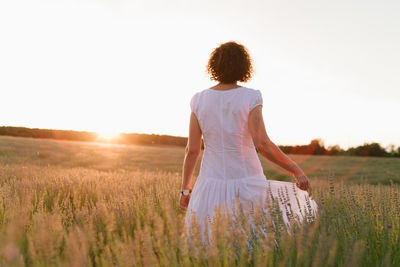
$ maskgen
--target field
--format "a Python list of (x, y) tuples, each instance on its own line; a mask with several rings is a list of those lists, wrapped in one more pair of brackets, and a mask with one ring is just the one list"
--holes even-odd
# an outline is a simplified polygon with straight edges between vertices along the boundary
[[(217, 239), (210, 251), (201, 248), (199, 241), (189, 248), (183, 230), (185, 212), (179, 208), (179, 194), (184, 148), (167, 146), (120, 146), (103, 144), (23, 138), (0, 137), (0, 266), (178, 266), (358, 266), (400, 266), (400, 159), (394, 158), (308, 156), (290, 155), (307, 173), (313, 186), (313, 196), (321, 208), (319, 217), (314, 221), (296, 228), (290, 236), (278, 227), (270, 227), (270, 237), (265, 240), (252, 240), (254, 249), (248, 250), (246, 245), (247, 235), (237, 233), (234, 239), (227, 240), (221, 233), (227, 222), (223, 221), (214, 225)], [(293, 181), (289, 174), (262, 159), (266, 178)]]

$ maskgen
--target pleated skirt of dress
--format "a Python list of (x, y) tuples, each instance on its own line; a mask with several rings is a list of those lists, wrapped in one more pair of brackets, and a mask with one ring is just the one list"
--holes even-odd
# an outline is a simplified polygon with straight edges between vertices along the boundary
[[(237, 179), (219, 179), (202, 176), (199, 176), (193, 188), (185, 217), (185, 230), (188, 238), (190, 239), (190, 234), (193, 221), (200, 225), (201, 237), (204, 244), (210, 244), (212, 239), (211, 224), (213, 220), (216, 205), (223, 210), (220, 211), (226, 212), (231, 215), (237, 212), (238, 202), (240, 204), (244, 213), (256, 205), (260, 205), (266, 214), (271, 212), (266, 205), (266, 197), (271, 196), (277, 200), (282, 217), (289, 233), (290, 225), (290, 218), (293, 217), (300, 223), (306, 218), (314, 218), (317, 216), (318, 206), (314, 199), (308, 195), (308, 192), (300, 189), (292, 182), (279, 181), (266, 179), (265, 176), (256, 176)], [(249, 220), (249, 224), (253, 226), (253, 219), (250, 212)], [(206, 231), (208, 234), (208, 239), (206, 236)], [(267, 232), (262, 232), (266, 236)]]

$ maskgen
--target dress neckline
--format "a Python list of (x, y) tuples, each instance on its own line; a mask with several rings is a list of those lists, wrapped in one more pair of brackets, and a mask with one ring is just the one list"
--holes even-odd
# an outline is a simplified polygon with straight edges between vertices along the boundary
[(208, 88), (208, 90), (213, 91), (219, 92), (234, 91), (241, 88), (244, 88), (244, 86), (240, 86), (235, 88), (224, 90), (215, 90), (217, 89)]

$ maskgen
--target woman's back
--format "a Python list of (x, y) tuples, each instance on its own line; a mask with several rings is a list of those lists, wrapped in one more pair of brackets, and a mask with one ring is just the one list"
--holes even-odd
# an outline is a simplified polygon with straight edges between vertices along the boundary
[(262, 104), (262, 97), (260, 91), (244, 87), (239, 87), (234, 89), (224, 90), (206, 89), (195, 94), (192, 98), (190, 105), (198, 120), (203, 136), (205, 147), (200, 173), (200, 176), (218, 179), (237, 179), (257, 176), (265, 179), (260, 161), (259, 160), (248, 127), (248, 119), (250, 111), (256, 106)]

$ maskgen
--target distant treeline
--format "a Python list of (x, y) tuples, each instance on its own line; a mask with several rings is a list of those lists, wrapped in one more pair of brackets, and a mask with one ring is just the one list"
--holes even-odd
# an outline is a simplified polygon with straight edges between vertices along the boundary
[[(187, 138), (167, 135), (145, 134), (125, 133), (120, 134), (117, 138), (110, 140), (103, 139), (96, 133), (92, 132), (65, 130), (39, 129), (35, 128), (0, 126), (0, 135), (20, 137), (45, 138), (51, 139), (80, 141), (93, 142), (106, 142), (118, 144), (137, 145), (165, 145), (186, 146), (187, 142)], [(363, 156), (390, 157), (400, 157), (400, 147), (395, 148), (393, 145), (387, 149), (383, 148), (379, 143), (366, 143), (360, 146), (350, 148), (346, 150), (341, 148), (337, 145), (325, 148), (322, 139), (314, 139), (307, 145), (285, 146), (278, 146), (282, 151), (288, 154), (323, 155), (340, 155)]]
[(388, 157), (400, 157), (400, 147), (390, 146), (388, 150), (384, 148), (378, 143), (365, 143), (362, 145), (355, 147), (351, 147), (346, 150), (341, 148), (337, 145), (326, 148), (325, 147), (321, 139), (314, 139), (308, 145), (286, 146), (279, 146), (282, 151), (288, 154), (300, 154), (327, 155), (338, 155), (361, 156), (365, 156)]
[(20, 137), (45, 138), (50, 139), (95, 142), (106, 142), (120, 144), (154, 145), (167, 145), (186, 146), (187, 138), (166, 135), (146, 134), (123, 133), (114, 139), (110, 140), (106, 140), (96, 133), (92, 132), (64, 130), (41, 129), (20, 127), (0, 126), (0, 135)]

